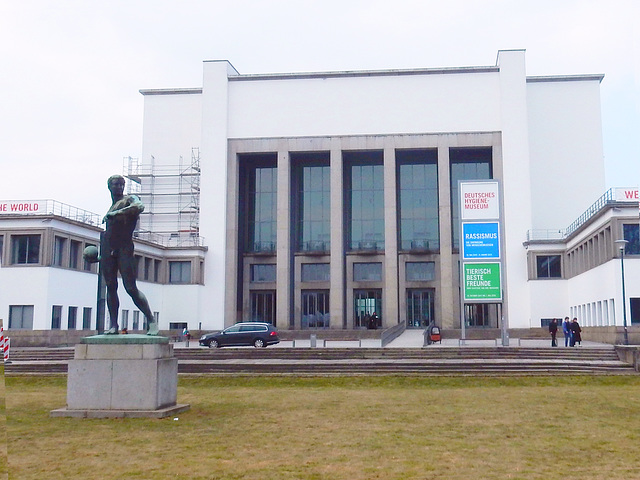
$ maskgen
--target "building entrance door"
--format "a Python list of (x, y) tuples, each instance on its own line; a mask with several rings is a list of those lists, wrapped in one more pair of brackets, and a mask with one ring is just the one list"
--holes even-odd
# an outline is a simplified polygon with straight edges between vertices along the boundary
[(362, 327), (369, 328), (368, 320), (376, 313), (377, 317), (375, 328), (380, 328), (382, 325), (382, 291), (379, 289), (370, 289), (366, 290), (354, 290), (354, 328)]
[(434, 289), (411, 289), (407, 291), (407, 328), (426, 328), (432, 320), (434, 320)]

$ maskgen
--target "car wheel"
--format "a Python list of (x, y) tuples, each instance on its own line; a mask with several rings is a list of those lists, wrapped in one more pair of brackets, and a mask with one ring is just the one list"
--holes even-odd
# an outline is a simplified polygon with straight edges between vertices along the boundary
[(253, 343), (255, 348), (263, 348), (267, 346), (266, 342), (264, 340), (257, 338), (259, 339), (255, 339)]
[(211, 342), (209, 344), (209, 348), (219, 348), (220, 346), (217, 340), (211, 340)]

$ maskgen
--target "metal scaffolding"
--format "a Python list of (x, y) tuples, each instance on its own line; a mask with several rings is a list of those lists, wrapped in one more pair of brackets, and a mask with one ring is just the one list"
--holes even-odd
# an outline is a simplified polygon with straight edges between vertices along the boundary
[(199, 244), (200, 176), (200, 148), (194, 147), (191, 152), (191, 160), (187, 163), (181, 155), (176, 163), (168, 163), (151, 156), (149, 162), (140, 162), (138, 158), (125, 157), (123, 167), (128, 183), (128, 193), (138, 195), (145, 206), (145, 211), (141, 214), (136, 235), (139, 239), (147, 237), (155, 242), (160, 237), (168, 237), (159, 243), (175, 245), (188, 245)]

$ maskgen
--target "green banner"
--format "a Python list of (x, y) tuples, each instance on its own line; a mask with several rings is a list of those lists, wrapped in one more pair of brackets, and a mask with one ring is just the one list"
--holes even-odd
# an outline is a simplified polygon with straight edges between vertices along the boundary
[(464, 301), (502, 301), (501, 273), (501, 267), (500, 263), (464, 263), (463, 267), (464, 283)]

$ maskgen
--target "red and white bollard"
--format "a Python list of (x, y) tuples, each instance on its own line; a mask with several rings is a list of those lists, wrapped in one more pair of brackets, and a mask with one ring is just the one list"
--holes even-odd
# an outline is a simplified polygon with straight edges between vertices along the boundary
[(10, 340), (9, 338), (4, 336), (4, 332), (3, 327), (0, 327), (0, 349), (2, 350), (4, 363), (8, 363), (9, 361)]

